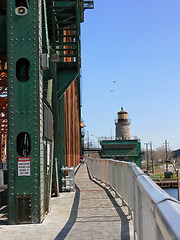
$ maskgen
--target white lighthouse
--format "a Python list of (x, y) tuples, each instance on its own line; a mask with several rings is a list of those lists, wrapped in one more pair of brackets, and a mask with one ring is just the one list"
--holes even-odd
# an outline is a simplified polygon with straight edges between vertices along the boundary
[(124, 108), (122, 107), (121, 106), (121, 110), (122, 111), (118, 112), (118, 118), (116, 122), (115, 121), (116, 129), (116, 139), (119, 140), (130, 140), (130, 122), (128, 118), (128, 113), (122, 109)]

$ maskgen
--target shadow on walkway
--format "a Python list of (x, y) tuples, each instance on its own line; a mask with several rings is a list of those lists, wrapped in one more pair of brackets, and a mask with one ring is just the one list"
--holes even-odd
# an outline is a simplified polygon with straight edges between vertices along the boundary
[(78, 185), (75, 185), (75, 189), (76, 191), (73, 203), (72, 208), (69, 219), (66, 224), (56, 237), (55, 240), (61, 240), (65, 239), (68, 234), (72, 228), (76, 221), (77, 217), (79, 204), (80, 196), (80, 189), (76, 186)]
[[(125, 239), (128, 240), (130, 239), (129, 230), (129, 220), (122, 210), (120, 206), (112, 195), (110, 191), (109, 191), (104, 187), (93, 179), (91, 177), (88, 169), (87, 167), (89, 178), (89, 179), (104, 190), (114, 207), (116, 211), (119, 216), (121, 225), (121, 239)], [(76, 191), (73, 204), (72, 207), (69, 219), (66, 224), (56, 237), (55, 240), (61, 240), (65, 239), (68, 234), (71, 230), (73, 226), (76, 222), (78, 213), (78, 210), (80, 198), (80, 190), (77, 185), (75, 187)]]
[[(114, 207), (121, 220), (121, 239), (123, 239), (130, 240), (129, 229), (129, 220), (122, 210), (120, 205), (119, 205), (115, 199), (112, 195), (111, 192), (99, 183), (97, 182), (93, 179), (92, 178), (89, 171), (88, 167), (87, 166), (88, 176), (89, 174), (89, 179), (99, 186), (100, 187), (105, 191), (107, 195)], [(126, 236), (123, 235), (127, 234), (126, 235)]]

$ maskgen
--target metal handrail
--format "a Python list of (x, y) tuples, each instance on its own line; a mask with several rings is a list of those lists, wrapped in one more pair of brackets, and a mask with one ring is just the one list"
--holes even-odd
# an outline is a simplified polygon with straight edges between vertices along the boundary
[(123, 162), (107, 159), (94, 159), (88, 158), (87, 161), (88, 168), (92, 175), (94, 177), (100, 180), (108, 185), (120, 196), (124, 203), (126, 203), (132, 213), (134, 222), (134, 228), (135, 236), (137, 236), (137, 239), (142, 240), (175, 239), (180, 239), (180, 229), (179, 225), (180, 221), (180, 204), (177, 200), (170, 196), (162, 189), (157, 185), (145, 174), (142, 171), (136, 164), (127, 162)]

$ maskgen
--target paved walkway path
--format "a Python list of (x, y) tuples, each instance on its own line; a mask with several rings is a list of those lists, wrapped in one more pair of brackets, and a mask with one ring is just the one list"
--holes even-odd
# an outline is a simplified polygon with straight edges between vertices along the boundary
[(76, 191), (69, 193), (63, 193), (57, 198), (52, 198), (51, 202), (52, 208), (50, 212), (42, 224), (11, 225), (0, 225), (0, 240), (52, 240), (59, 240), (63, 239), (72, 240), (107, 240), (113, 239), (133, 240), (133, 225), (126, 207), (122, 206), (121, 200), (119, 198), (115, 198), (113, 192), (108, 190), (103, 186), (90, 179), (85, 165), (82, 164), (76, 175)]

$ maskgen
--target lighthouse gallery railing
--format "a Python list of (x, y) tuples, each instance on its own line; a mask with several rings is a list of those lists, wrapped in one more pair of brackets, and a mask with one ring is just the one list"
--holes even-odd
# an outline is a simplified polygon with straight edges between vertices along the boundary
[(171, 197), (163, 190), (154, 183), (147, 175), (142, 172), (142, 170), (133, 163), (123, 162), (107, 159), (94, 159), (88, 158), (87, 161), (88, 168), (93, 177), (100, 180), (110, 186), (122, 199), (127, 205), (132, 212), (134, 223), (134, 229), (136, 238), (140, 240), (152, 240), (167, 239), (180, 239), (180, 202)]

